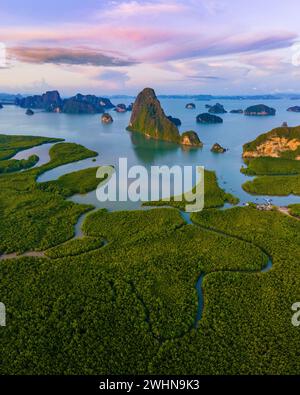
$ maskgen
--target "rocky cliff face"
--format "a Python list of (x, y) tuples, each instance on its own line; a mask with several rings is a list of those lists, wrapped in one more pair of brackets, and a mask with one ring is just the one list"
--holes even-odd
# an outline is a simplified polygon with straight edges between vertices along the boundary
[(267, 157), (281, 157), (282, 152), (291, 151), (296, 151), (300, 145), (300, 141), (295, 139), (289, 140), (283, 137), (273, 137), (257, 146), (255, 151), (248, 151), (244, 152), (243, 156), (244, 158)]
[(300, 127), (288, 128), (290, 127), (284, 127), (278, 128), (260, 136), (252, 142), (248, 143), (244, 145), (243, 154), (243, 158), (271, 157), (276, 158), (282, 157), (286, 157), (292, 159), (300, 160)]
[(133, 105), (131, 117), (129, 125), (127, 129), (130, 131), (135, 131), (144, 134), (146, 137), (160, 140), (172, 142), (186, 146), (202, 147), (202, 144), (196, 132), (192, 131), (185, 132), (181, 137), (177, 125), (181, 124), (180, 119), (166, 116), (156, 95), (153, 89), (149, 88), (145, 88), (137, 97), (136, 101)]
[(153, 89), (149, 88), (145, 88), (142, 92), (140, 92), (133, 106), (130, 122), (127, 130), (144, 133), (146, 136), (154, 139), (180, 143), (180, 135), (177, 127), (167, 118)]

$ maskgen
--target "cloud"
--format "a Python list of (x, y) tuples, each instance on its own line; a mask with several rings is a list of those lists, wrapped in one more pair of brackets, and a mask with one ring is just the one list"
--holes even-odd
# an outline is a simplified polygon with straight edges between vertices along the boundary
[(187, 78), (199, 80), (223, 80), (224, 78), (218, 76), (214, 76), (198, 75), (193, 75), (189, 76), (190, 75), (186, 76)]
[(7, 52), (9, 57), (27, 63), (43, 64), (48, 63), (59, 65), (80, 65), (103, 66), (128, 66), (138, 63), (131, 59), (122, 57), (115, 54), (100, 52), (101, 51), (85, 48), (79, 48), (75, 49), (65, 48), (29, 47), (14, 47), (12, 48), (8, 48)]
[(103, 81), (106, 80), (116, 80), (124, 82), (128, 81), (130, 79), (127, 72), (124, 72), (115, 70), (107, 69), (109, 70), (105, 70), (98, 75), (97, 78)]
[(156, 48), (146, 55), (146, 59), (150, 60), (163, 61), (205, 57), (214, 57), (224, 55), (230, 55), (251, 52), (261, 52), (270, 50), (286, 48), (292, 46), (298, 35), (292, 33), (285, 32), (281, 33), (277, 33), (242, 35), (236, 35), (224, 38), (222, 37), (208, 37), (199, 38), (199, 36), (191, 37), (187, 40), (187, 33), (179, 40), (176, 43), (170, 42), (158, 49)]
[(129, 80), (130, 82), (130, 77), (126, 71), (121, 71), (113, 69), (107, 68), (109, 69), (104, 69), (99, 73), (100, 72), (95, 72), (94, 74), (90, 76), (91, 81), (94, 81), (94, 85), (99, 86), (103, 91), (103, 89), (113, 91), (123, 90), (127, 85), (126, 85)]
[(113, 7), (105, 12), (101, 12), (100, 17), (124, 18), (142, 16), (147, 15), (145, 16), (153, 15), (153, 14), (157, 15), (165, 13), (169, 14), (172, 13), (179, 13), (185, 10), (187, 6), (174, 2), (165, 2), (156, 1), (143, 2), (137, 1), (131, 0), (133, 1), (123, 1), (120, 3), (112, 2)]

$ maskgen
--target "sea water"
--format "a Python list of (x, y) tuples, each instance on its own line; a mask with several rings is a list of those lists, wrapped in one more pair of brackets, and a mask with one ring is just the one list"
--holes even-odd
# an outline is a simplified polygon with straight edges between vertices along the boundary
[[(148, 168), (153, 165), (159, 166), (188, 165), (194, 166), (199, 165), (216, 172), (220, 187), (240, 198), (241, 204), (251, 201), (257, 201), (262, 202), (265, 196), (252, 196), (243, 191), (241, 185), (251, 178), (240, 173), (240, 169), (243, 164), (242, 155), (242, 147), (244, 143), (251, 141), (261, 134), (281, 125), (286, 121), (290, 127), (300, 125), (300, 113), (286, 112), (289, 106), (300, 105), (300, 101), (286, 99), (276, 100), (265, 100), (263, 103), (277, 110), (276, 116), (258, 117), (248, 117), (241, 114), (221, 114), (224, 124), (208, 125), (196, 124), (196, 116), (201, 113), (206, 112), (205, 104), (212, 105), (216, 102), (194, 101), (197, 109), (193, 110), (184, 109), (186, 104), (191, 99), (161, 99), (161, 103), (167, 115), (171, 115), (180, 119), (182, 123), (179, 131), (195, 130), (204, 144), (203, 149), (189, 149), (174, 144), (145, 139), (142, 135), (126, 131), (131, 113), (117, 113), (112, 110), (110, 112), (114, 120), (113, 124), (105, 125), (101, 124), (101, 114), (89, 115), (75, 115), (48, 113), (41, 111), (36, 111), (34, 116), (27, 116), (24, 109), (13, 106), (5, 106), (0, 112), (0, 133), (54, 137), (63, 138), (67, 141), (81, 144), (100, 153), (95, 162), (89, 159), (59, 167), (45, 173), (39, 178), (40, 182), (56, 179), (63, 174), (89, 167), (101, 165), (114, 165), (117, 169), (119, 158), (128, 158), (128, 166), (142, 165)], [(92, 204), (97, 207), (105, 207), (112, 210), (140, 208), (140, 202), (108, 202), (104, 203), (97, 201), (95, 190), (85, 195), (77, 195), (71, 198), (74, 202)], [(49, 144), (18, 153), (17, 159), (25, 158), (35, 153), (41, 158), (37, 166), (49, 161)], [(233, 109), (244, 109), (251, 105), (260, 104), (260, 101), (244, 100), (219, 100), (228, 112)], [(293, 203), (300, 202), (300, 197), (294, 196), (272, 198), (273, 203), (277, 205), (287, 205)], [(224, 154), (214, 154), (210, 150), (214, 143), (218, 143), (229, 150)], [(131, 103), (130, 99), (118, 99), (126, 104)]]

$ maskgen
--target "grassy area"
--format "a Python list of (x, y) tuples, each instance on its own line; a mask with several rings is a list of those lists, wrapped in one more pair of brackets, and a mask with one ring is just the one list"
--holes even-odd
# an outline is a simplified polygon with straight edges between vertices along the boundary
[(300, 195), (300, 175), (296, 175), (294, 176), (263, 176), (255, 178), (253, 181), (249, 181), (243, 184), (242, 186), (245, 191), (251, 194), (256, 195), (284, 196), (287, 196), (291, 194)]
[[(229, 193), (227, 193), (222, 189), (218, 186), (217, 178), (215, 172), (211, 171), (205, 170), (204, 196), (204, 208), (211, 208), (222, 207), (227, 202), (234, 205), (239, 203), (239, 199), (238, 198)], [(162, 200), (158, 201), (148, 202), (143, 203), (144, 206), (168, 206), (180, 209), (181, 210), (185, 210), (185, 206), (188, 204), (193, 204), (195, 201), (191, 203), (186, 201), (185, 197), (183, 196), (181, 201), (175, 201), (173, 196), (171, 200), (167, 202)], [(195, 190), (192, 191), (195, 192)]]

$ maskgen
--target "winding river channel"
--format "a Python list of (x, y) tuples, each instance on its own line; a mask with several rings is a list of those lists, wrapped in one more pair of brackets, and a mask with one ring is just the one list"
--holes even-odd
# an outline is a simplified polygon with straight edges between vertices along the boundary
[[(195, 322), (195, 328), (198, 328), (199, 323), (202, 318), (204, 307), (204, 300), (203, 283), (206, 273), (202, 272), (199, 277), (196, 284), (196, 289), (198, 297), (198, 304), (196, 317)], [(200, 229), (204, 229), (214, 233), (221, 234), (222, 236), (234, 238), (238, 240), (243, 241), (250, 244), (252, 244), (240, 238), (227, 234), (224, 232), (210, 228), (203, 227), (194, 223), (191, 219), (191, 214), (186, 212), (181, 211), (181, 217), (185, 220), (186, 224), (193, 225), (199, 227)], [(273, 266), (273, 262), (271, 257), (264, 251), (262, 251), (260, 247), (256, 246), (266, 255), (268, 256), (268, 260), (266, 266), (259, 271), (261, 273), (266, 273), (271, 270)], [(258, 273), (256, 272), (252, 272), (248, 270), (247, 271), (243, 270), (233, 270), (231, 271), (221, 271), (224, 272), (228, 272), (233, 273), (231, 272), (242, 273)]]

